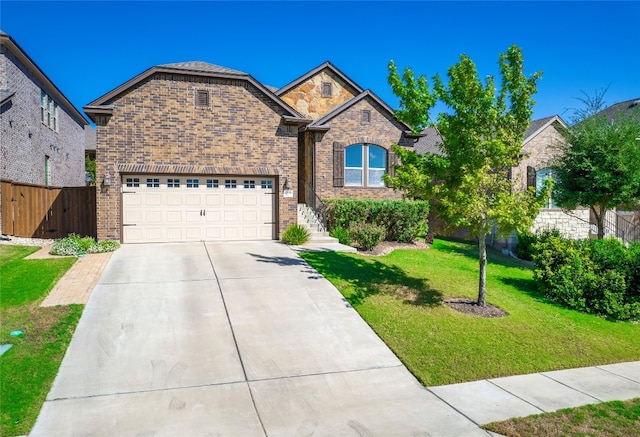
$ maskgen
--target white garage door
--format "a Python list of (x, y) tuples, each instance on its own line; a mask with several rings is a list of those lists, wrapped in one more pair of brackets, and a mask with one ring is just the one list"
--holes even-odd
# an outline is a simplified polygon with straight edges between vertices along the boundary
[(250, 176), (245, 177), (213, 176), (183, 176), (127, 175), (122, 177), (123, 195), (123, 242), (128, 243), (227, 240), (248, 240), (273, 239), (275, 234), (274, 189), (275, 182), (274, 178)]

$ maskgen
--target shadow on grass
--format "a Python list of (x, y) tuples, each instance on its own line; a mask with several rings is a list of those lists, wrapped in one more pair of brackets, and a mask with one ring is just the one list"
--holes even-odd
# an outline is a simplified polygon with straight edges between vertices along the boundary
[[(477, 241), (469, 241), (451, 237), (439, 237), (434, 244), (434, 248), (439, 251), (445, 253), (451, 253), (464, 256), (478, 262), (479, 257)], [(526, 261), (511, 257), (511, 256), (502, 254), (499, 250), (493, 248), (487, 245), (487, 258), (489, 263), (497, 264), (507, 267), (512, 267), (524, 269), (531, 269), (530, 264)]]
[(441, 305), (443, 297), (442, 293), (429, 287), (428, 280), (410, 277), (400, 268), (380, 262), (374, 259), (362, 259), (335, 252), (308, 252), (303, 255), (309, 264), (326, 277), (348, 282), (353, 291), (345, 297), (351, 305), (361, 304), (367, 297), (377, 294), (388, 294), (402, 299), (407, 304), (432, 307)]

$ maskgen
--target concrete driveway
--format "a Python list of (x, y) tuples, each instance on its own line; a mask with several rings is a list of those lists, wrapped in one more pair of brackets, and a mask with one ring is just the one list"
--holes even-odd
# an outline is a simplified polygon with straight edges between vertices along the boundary
[(242, 243), (205, 243), (126, 245), (115, 252), (93, 292), (31, 436), (418, 436), (487, 436), (475, 424), (422, 387), (331, 284), (309, 266), (291, 249), (274, 241)]

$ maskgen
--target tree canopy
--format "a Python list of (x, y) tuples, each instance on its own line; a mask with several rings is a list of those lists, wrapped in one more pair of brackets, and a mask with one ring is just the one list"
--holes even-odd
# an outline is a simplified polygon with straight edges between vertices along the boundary
[[(549, 196), (549, 186), (537, 197), (534, 189), (519, 192), (514, 181), (507, 177), (510, 169), (518, 165), (525, 132), (530, 123), (534, 103), (533, 99), (541, 73), (537, 72), (527, 77), (524, 72), (524, 63), (521, 49), (514, 45), (499, 56), (501, 82), (498, 89), (494, 76), (488, 76), (482, 81), (472, 60), (464, 54), (447, 72), (447, 83), (438, 75), (433, 76), (433, 91), (429, 90), (428, 81), (424, 75), (416, 79), (411, 69), (405, 69), (401, 78), (392, 60), (389, 65), (389, 82), (394, 92), (401, 100), (397, 116), (418, 131), (428, 126), (435, 126), (441, 138), (440, 153), (421, 155), (398, 147), (394, 148), (402, 163), (396, 170), (396, 177), (387, 177), (387, 182), (407, 195), (435, 201), (435, 208), (442, 219), (452, 227), (466, 226), (479, 242), (479, 274), (478, 305), (486, 305), (486, 237), (494, 227), (499, 234), (506, 235), (512, 231), (528, 230), (539, 210)], [(436, 124), (430, 121), (429, 112), (437, 101), (442, 102), (449, 110), (438, 114)]]
[(595, 216), (598, 226), (598, 238), (604, 238), (604, 225), (606, 213), (614, 208), (621, 207), (634, 207), (640, 203), (640, 108), (634, 113), (621, 114), (610, 121), (605, 116), (599, 115), (592, 116), (571, 127), (564, 132), (565, 142), (562, 148), (563, 153), (559, 158), (557, 164), (552, 167), (556, 183), (554, 187), (554, 201), (563, 208), (574, 209), (578, 206), (589, 207)]

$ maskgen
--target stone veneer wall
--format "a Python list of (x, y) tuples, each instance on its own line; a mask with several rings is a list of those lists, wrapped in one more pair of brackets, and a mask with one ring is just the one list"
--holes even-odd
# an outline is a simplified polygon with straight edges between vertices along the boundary
[(550, 230), (557, 229), (563, 237), (571, 239), (585, 239), (590, 237), (590, 228), (589, 219), (590, 214), (588, 209), (578, 209), (566, 213), (559, 209), (543, 209), (536, 218), (532, 227), (532, 232), (537, 233), (546, 230)]
[[(344, 82), (330, 70), (325, 69), (288, 91), (280, 97), (284, 101), (303, 115), (312, 119), (318, 119), (333, 109), (356, 95), (357, 91), (352, 87)], [(322, 82), (328, 82), (332, 83), (332, 97), (322, 97)]]
[[(297, 220), (296, 194), (293, 198), (282, 198), (282, 186), (286, 177), (297, 188), (297, 128), (281, 124), (281, 108), (248, 82), (232, 80), (156, 74), (112, 101), (115, 105), (111, 119), (105, 125), (97, 126), (97, 156), (96, 169), (99, 182), (109, 173), (112, 185), (98, 190), (97, 203), (98, 238), (121, 239), (121, 176), (118, 172), (119, 165), (132, 164), (146, 166), (187, 166), (189, 173), (208, 172), (203, 166), (214, 167), (230, 174), (259, 174), (277, 176), (277, 214), (279, 233)], [(203, 108), (194, 106), (196, 90), (210, 91), (210, 106)]]
[[(368, 143), (377, 145), (388, 150), (393, 143), (407, 144), (403, 142), (402, 135), (403, 131), (398, 123), (387, 115), (371, 98), (366, 98), (341, 113), (327, 123), (330, 129), (316, 145), (316, 192), (322, 199), (347, 198), (401, 199), (402, 193), (386, 187), (333, 187), (333, 142), (341, 142), (346, 146), (359, 143)], [(371, 110), (371, 120), (368, 124), (362, 122), (362, 110)]]

